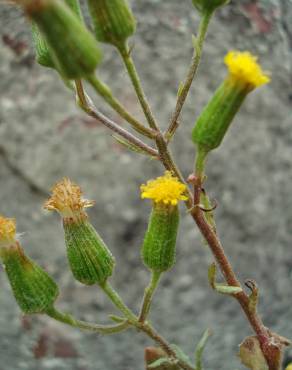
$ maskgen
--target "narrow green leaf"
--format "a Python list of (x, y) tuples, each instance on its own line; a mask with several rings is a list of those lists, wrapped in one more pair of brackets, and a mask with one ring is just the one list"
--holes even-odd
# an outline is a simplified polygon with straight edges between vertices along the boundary
[(208, 270), (208, 278), (211, 288), (222, 294), (232, 295), (235, 294), (242, 292), (242, 288), (241, 287), (231, 286), (220, 283), (216, 283), (216, 278), (217, 268), (215, 263), (213, 262), (210, 266)]
[(173, 364), (170, 359), (163, 357), (153, 362), (152, 364), (148, 365), (148, 369), (160, 370), (170, 368), (168, 367), (173, 365)]
[(211, 329), (207, 329), (203, 334), (196, 348), (195, 354), (196, 364), (196, 370), (202, 370), (202, 358), (203, 352), (206, 346), (208, 340), (212, 333)]
[(144, 155), (151, 156), (150, 154), (141, 148), (132, 143), (125, 139), (117, 135), (112, 135), (113, 138), (121, 145), (127, 149), (136, 153), (142, 154)]
[(216, 284), (215, 286), (215, 290), (220, 293), (229, 295), (236, 294), (242, 292), (242, 288), (240, 287), (224, 285), (225, 284)]
[(112, 314), (108, 316), (111, 320), (117, 323), (121, 323), (125, 321), (127, 319), (122, 317), (115, 315)]
[(174, 344), (171, 344), (171, 348), (173, 349), (176, 354), (178, 359), (186, 363), (191, 367), (192, 367), (192, 364), (190, 359), (181, 349), (181, 348)]
[(216, 284), (215, 279), (216, 281), (216, 276), (217, 268), (215, 263), (213, 262), (210, 266), (208, 270), (208, 279), (210, 284), (213, 290), (214, 289), (215, 289)]

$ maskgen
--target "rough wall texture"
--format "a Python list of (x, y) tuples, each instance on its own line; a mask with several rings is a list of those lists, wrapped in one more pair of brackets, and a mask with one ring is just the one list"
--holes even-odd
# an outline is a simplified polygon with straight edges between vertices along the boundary
[[(88, 119), (75, 107), (73, 98), (54, 74), (34, 64), (28, 25), (20, 13), (6, 3), (0, 5), (0, 108), (0, 213), (17, 218), (19, 231), (27, 252), (52, 273), (63, 289), (58, 305), (84, 319), (106, 321), (107, 313), (115, 311), (97, 288), (85, 288), (73, 280), (66, 261), (61, 227), (56, 215), (49, 215), (40, 208), (52, 184), (62, 176), (69, 176), (82, 185), (88, 197), (98, 201), (91, 213), (92, 220), (117, 257), (117, 267), (113, 282), (127, 303), (137, 310), (148, 275), (139, 260), (139, 250), (149, 211), (149, 205), (139, 200), (138, 184), (162, 172), (159, 165), (124, 150), (114, 143), (106, 130)], [(292, 0), (234, 0), (229, 6), (221, 10), (212, 21), (198, 78), (183, 113), (183, 123), (172, 146), (185, 176), (191, 171), (194, 152), (189, 136), (195, 118), (225, 74), (222, 59), (227, 50), (235, 48), (252, 50), (259, 55), (266, 69), (272, 71), (273, 81), (269, 86), (252, 93), (222, 146), (209, 161), (208, 189), (220, 204), (216, 212), (218, 228), (227, 252), (241, 279), (252, 278), (258, 282), (261, 294), (260, 311), (266, 324), (283, 335), (292, 338), (292, 232), (292, 198), (291, 194), (292, 170)], [(236, 356), (238, 343), (251, 332), (235, 302), (210, 290), (207, 283), (207, 267), (212, 257), (190, 219), (183, 211), (176, 267), (163, 277), (152, 312), (153, 323), (172, 342), (179, 344), (191, 355), (200, 336), (207, 326), (215, 330), (205, 355), (206, 369), (227, 370), (242, 369)], [(134, 331), (111, 337), (98, 337), (62, 326), (45, 317), (22, 318), (10, 291), (4, 272), (0, 270), (0, 370), (37, 370), (50, 369), (95, 370), (143, 370), (143, 346), (152, 343)], [(196, 30), (198, 18), (189, 1), (174, 1), (144, 0), (133, 4), (140, 23), (133, 53), (156, 115), (165, 127), (174, 103), (179, 80), (183, 78), (192, 50), (190, 34)], [(105, 62), (100, 74), (111, 86), (126, 106), (142, 119), (134, 94), (116, 53), (105, 46)], [(119, 119), (97, 99), (100, 108), (114, 118)]]

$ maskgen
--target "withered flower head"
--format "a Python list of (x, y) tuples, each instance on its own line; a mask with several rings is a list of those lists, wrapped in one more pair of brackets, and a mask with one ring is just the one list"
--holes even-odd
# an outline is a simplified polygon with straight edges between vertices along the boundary
[(60, 213), (63, 218), (75, 218), (79, 216), (85, 215), (84, 209), (90, 207), (94, 205), (94, 201), (83, 199), (83, 194), (80, 187), (67, 178), (63, 178), (62, 180), (55, 184), (52, 190), (52, 195), (46, 203), (45, 202), (44, 208), (51, 211), (56, 211)]

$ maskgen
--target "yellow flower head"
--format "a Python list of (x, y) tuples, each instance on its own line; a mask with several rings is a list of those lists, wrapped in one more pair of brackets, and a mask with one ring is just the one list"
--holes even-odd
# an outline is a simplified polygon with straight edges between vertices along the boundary
[(187, 200), (187, 198), (184, 194), (185, 190), (186, 190), (186, 186), (182, 183), (168, 171), (166, 171), (164, 175), (153, 180), (148, 181), (146, 185), (145, 184), (141, 185), (141, 197), (142, 199), (146, 198), (151, 199), (156, 203), (160, 203), (165, 205), (169, 205), (176, 206), (180, 200)]
[(0, 246), (5, 246), (7, 245), (15, 242), (16, 230), (16, 224), (14, 219), (9, 219), (4, 217), (0, 215)]
[(232, 80), (241, 82), (245, 85), (248, 85), (251, 90), (262, 85), (270, 82), (270, 78), (267, 72), (263, 71), (261, 67), (257, 61), (257, 57), (248, 52), (230, 51), (225, 57), (224, 61), (227, 66), (229, 70), (230, 76)]
[(69, 179), (65, 178), (58, 182), (52, 189), (52, 195), (46, 203), (45, 202), (44, 208), (48, 210), (54, 210), (59, 212), (64, 218), (78, 216), (84, 213), (83, 212), (84, 208), (90, 207), (94, 205), (94, 202), (82, 198), (82, 192), (80, 187)]
[(285, 370), (292, 370), (292, 363), (288, 365)]

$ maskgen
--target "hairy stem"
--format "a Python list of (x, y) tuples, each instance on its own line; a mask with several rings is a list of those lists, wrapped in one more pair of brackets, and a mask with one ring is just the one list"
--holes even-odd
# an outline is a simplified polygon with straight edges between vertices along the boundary
[[(232, 267), (216, 234), (213, 229), (206, 220), (203, 212), (200, 208), (195, 206), (200, 203), (200, 196), (204, 179), (204, 166), (207, 153), (201, 152), (196, 163), (195, 175), (196, 179), (194, 187), (194, 198), (192, 195), (188, 186), (186, 192), (189, 198), (184, 202), (202, 234), (205, 238), (228, 284), (228, 285), (242, 287), (234, 272)], [(147, 101), (136, 70), (127, 47), (123, 49), (119, 49), (131, 78), (141, 105), (148, 120), (150, 127), (157, 130), (157, 134), (155, 139), (161, 161), (166, 169), (171, 171), (175, 175), (184, 183), (186, 183), (170, 152), (166, 141), (169, 136), (165, 139), (160, 130), (152, 114)], [(169, 132), (173, 133), (177, 126), (177, 119), (181, 111), (199, 64), (203, 43), (212, 14), (207, 12), (202, 18), (197, 42), (197, 46), (189, 72), (179, 98), (173, 119), (173, 124)], [(257, 313), (249, 309), (249, 296), (243, 291), (233, 295), (237, 300), (241, 306), (251, 326), (257, 335), (264, 354), (268, 362), (273, 361), (268, 358), (270, 336), (267, 329), (263, 324)], [(270, 365), (270, 370), (277, 370)]]
[(148, 286), (145, 290), (142, 305), (139, 316), (139, 321), (144, 323), (146, 319), (148, 314), (149, 314), (150, 308), (152, 301), (153, 296), (157, 287), (161, 276), (161, 272), (153, 271), (151, 276), (151, 280)]
[(179, 117), (187, 97), (193, 81), (197, 72), (200, 62), (202, 54), (203, 49), (203, 45), (211, 18), (213, 13), (207, 12), (202, 15), (199, 27), (198, 35), (195, 41), (194, 49), (194, 53), (184, 82), (178, 96), (175, 109), (172, 115), (169, 127), (166, 133), (166, 137), (169, 141), (174, 134), (179, 125)]
[(131, 51), (127, 44), (125, 44), (119, 48), (119, 51), (131, 80), (142, 108), (149, 125), (154, 131), (159, 131), (158, 125), (152, 112), (146, 96), (142, 87), (142, 85), (138, 74), (133, 60), (131, 56)]
[(120, 126), (120, 125), (110, 119), (97, 110), (88, 96), (85, 92), (82, 85), (81, 81), (76, 81), (76, 91), (79, 101), (78, 103), (82, 110), (86, 112), (90, 116), (95, 119), (102, 124), (125, 139), (129, 142), (141, 149), (152, 157), (157, 158), (159, 157), (157, 150), (151, 147)]
[[(225, 253), (220, 241), (214, 230), (207, 221), (202, 210), (198, 207), (193, 207), (191, 214), (193, 218), (209, 246), (215, 258), (228, 285), (242, 287)], [(261, 348), (269, 366), (269, 370), (277, 370), (277, 365), (275, 368), (275, 358), (281, 351), (281, 349), (275, 347), (271, 339), (271, 335), (268, 329), (264, 325), (256, 310), (252, 309), (248, 295), (243, 290), (233, 296), (238, 302), (242, 308), (247, 318), (250, 325), (256, 334), (258, 338)], [(198, 156), (195, 168), (194, 193), (194, 205), (199, 204), (204, 178), (204, 167), (205, 157)]]
[(114, 97), (109, 87), (102, 82), (94, 75), (88, 78), (88, 80), (95, 90), (118, 114), (128, 122), (129, 122), (134, 129), (141, 134), (147, 137), (152, 139), (156, 134), (150, 129), (146, 127), (141, 123), (127, 111), (125, 107)]
[[(195, 167), (194, 193), (194, 197), (189, 197), (185, 203), (191, 215), (208, 244), (213, 254), (228, 285), (233, 286), (242, 287), (225, 253), (222, 245), (217, 235), (212, 227), (205, 218), (204, 213), (197, 205), (200, 204), (200, 197), (203, 189), (202, 187), (205, 176), (204, 173), (204, 166), (206, 158), (206, 153), (202, 152), (198, 155)], [(278, 355), (281, 349), (274, 346), (270, 333), (263, 323), (256, 310), (251, 310), (250, 308), (248, 295), (242, 290), (241, 292), (233, 295), (242, 308), (250, 325), (256, 334), (258, 338), (261, 348), (269, 366), (269, 370), (278, 370), (277, 366), (274, 365), (276, 355)], [(172, 168), (173, 172), (176, 173), (177, 167), (167, 147), (163, 149), (165, 152), (163, 157), (161, 149), (158, 145), (158, 150), (160, 153), (161, 160), (166, 169)], [(167, 160), (163, 161), (164, 156), (166, 156)], [(180, 172), (178, 172), (179, 178), (181, 178)]]
[(86, 322), (75, 319), (72, 315), (60, 311), (55, 308), (56, 307), (52, 307), (45, 313), (49, 316), (56, 320), (66, 324), (80, 329), (87, 330), (95, 332), (102, 334), (111, 334), (118, 333), (127, 329), (130, 325), (127, 320), (119, 324), (113, 325), (100, 325)]
[(172, 358), (176, 360), (176, 364), (180, 366), (182, 369), (187, 370), (195, 370), (194, 367), (190, 366), (189, 364), (182, 360), (177, 358), (177, 355), (168, 342), (160, 335), (159, 335), (151, 325), (147, 323), (146, 323), (141, 326), (140, 330), (144, 332), (158, 344), (160, 345), (160, 346), (170, 358)]
[(110, 283), (107, 282), (104, 284), (100, 286), (109, 298), (114, 304), (125, 316), (129, 321), (131, 324), (136, 325), (137, 319), (137, 318), (129, 308), (128, 308), (119, 295), (115, 290), (110, 284)]
[(182, 360), (178, 359), (176, 353), (171, 347), (169, 343), (159, 334), (155, 330), (149, 323), (145, 322), (140, 322), (136, 316), (127, 306), (119, 295), (111, 285), (107, 281), (104, 285), (100, 285), (103, 290), (107, 295), (116, 307), (124, 314), (127, 319), (127, 322), (131, 325), (135, 327), (146, 334), (158, 344), (166, 353), (170, 357), (176, 360), (177, 364), (184, 370), (196, 370), (190, 366)]

